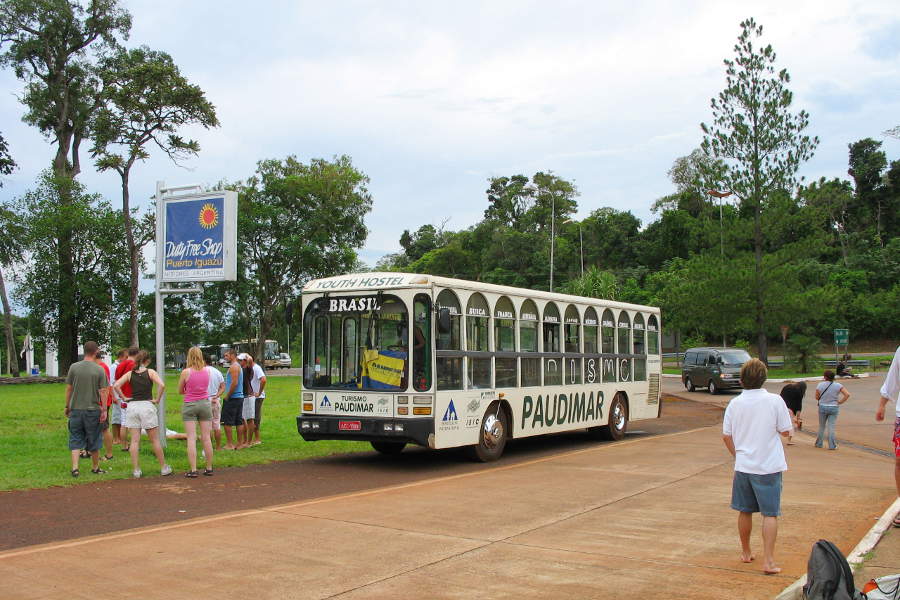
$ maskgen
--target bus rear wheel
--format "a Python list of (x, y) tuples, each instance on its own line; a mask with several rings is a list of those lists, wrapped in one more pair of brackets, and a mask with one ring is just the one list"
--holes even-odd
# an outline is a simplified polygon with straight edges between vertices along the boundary
[(605, 440), (618, 441), (624, 439), (626, 433), (628, 421), (628, 410), (627, 405), (621, 394), (616, 394), (609, 408), (608, 417), (608, 425), (595, 428), (593, 428), (600, 438)]
[(466, 449), (471, 459), (480, 462), (490, 462), (498, 459), (502, 454), (507, 441), (509, 429), (508, 419), (505, 412), (498, 403), (488, 407), (482, 419), (479, 431), (479, 443)]
[(370, 442), (373, 449), (382, 454), (389, 455), (397, 455), (401, 453), (406, 446), (406, 442), (378, 441)]

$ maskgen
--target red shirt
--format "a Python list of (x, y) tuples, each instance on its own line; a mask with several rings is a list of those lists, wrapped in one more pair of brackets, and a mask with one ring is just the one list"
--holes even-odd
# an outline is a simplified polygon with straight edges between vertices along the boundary
[[(133, 369), (135, 364), (131, 358), (127, 358), (117, 366), (115, 374), (116, 382), (127, 372)], [(130, 380), (121, 387), (122, 394), (125, 398), (130, 399), (132, 398), (132, 389)]]
[[(109, 380), (110, 374), (110, 370), (108, 366), (105, 362), (99, 362), (98, 364), (102, 367), (105, 373), (107, 383)], [(112, 405), (113, 398), (112, 391), (110, 388), (109, 391), (106, 404), (107, 408)]]

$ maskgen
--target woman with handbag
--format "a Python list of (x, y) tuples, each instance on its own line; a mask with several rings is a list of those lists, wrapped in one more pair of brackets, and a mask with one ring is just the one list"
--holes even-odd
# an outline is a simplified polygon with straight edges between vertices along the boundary
[(850, 395), (842, 384), (835, 382), (835, 373), (830, 370), (826, 370), (823, 375), (823, 381), (818, 384), (815, 393), (819, 409), (819, 428), (815, 446), (821, 448), (823, 444), (823, 438), (827, 427), (829, 450), (836, 450), (835, 429), (836, 420), (839, 412), (839, 406), (848, 400)]

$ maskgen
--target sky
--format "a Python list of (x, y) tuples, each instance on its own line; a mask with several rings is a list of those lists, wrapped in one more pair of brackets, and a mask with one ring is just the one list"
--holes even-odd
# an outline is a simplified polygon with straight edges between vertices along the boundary
[[(731, 57), (742, 19), (752, 16), (765, 28), (762, 40), (775, 48), (778, 67), (790, 71), (795, 110), (810, 113), (809, 133), (821, 139), (816, 155), (800, 171), (807, 179), (847, 176), (847, 144), (868, 136), (883, 142), (889, 159), (900, 159), (900, 141), (881, 132), (900, 123), (900, 9), (895, 0), (756, 2), (711, 1), (551, 2), (546, 1), (366, 2), (122, 0), (134, 21), (127, 47), (143, 45), (170, 53), (185, 76), (206, 91), (222, 122), (218, 129), (184, 128), (183, 134), (200, 142), (202, 153), (178, 166), (158, 152), (132, 170), (131, 202), (146, 208), (159, 180), (171, 186), (242, 180), (252, 175), (259, 160), (295, 155), (302, 161), (345, 154), (369, 177), (374, 210), (365, 218), (370, 233), (359, 258), (370, 266), (385, 254), (398, 251), (401, 232), (429, 224), (459, 231), (482, 219), (489, 177), (550, 171), (576, 184), (580, 219), (605, 206), (631, 211), (645, 226), (656, 217), (649, 209), (656, 199), (674, 191), (666, 173), (677, 158), (688, 154), (702, 142), (700, 123), (711, 119), (710, 101), (725, 85), (724, 59)], [(0, 72), (0, 130), (20, 168), (1, 182), (0, 201), (9, 200), (34, 187), (37, 175), (51, 163), (52, 147), (36, 130), (22, 123), (21, 84), (9, 70)], [(121, 207), (118, 175), (94, 172), (85, 152), (80, 182)]]

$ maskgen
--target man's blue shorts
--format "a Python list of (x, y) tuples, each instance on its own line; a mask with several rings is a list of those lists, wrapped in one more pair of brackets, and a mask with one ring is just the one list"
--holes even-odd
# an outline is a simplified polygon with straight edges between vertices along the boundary
[(75, 450), (84, 449), (90, 452), (98, 451), (102, 444), (102, 431), (100, 421), (100, 410), (85, 410), (77, 409), (70, 412), (68, 424), (69, 434), (69, 450)]
[(734, 471), (731, 508), (738, 511), (751, 513), (760, 512), (765, 516), (775, 517), (780, 516), (780, 500), (782, 488), (782, 472), (766, 474), (752, 474)]

